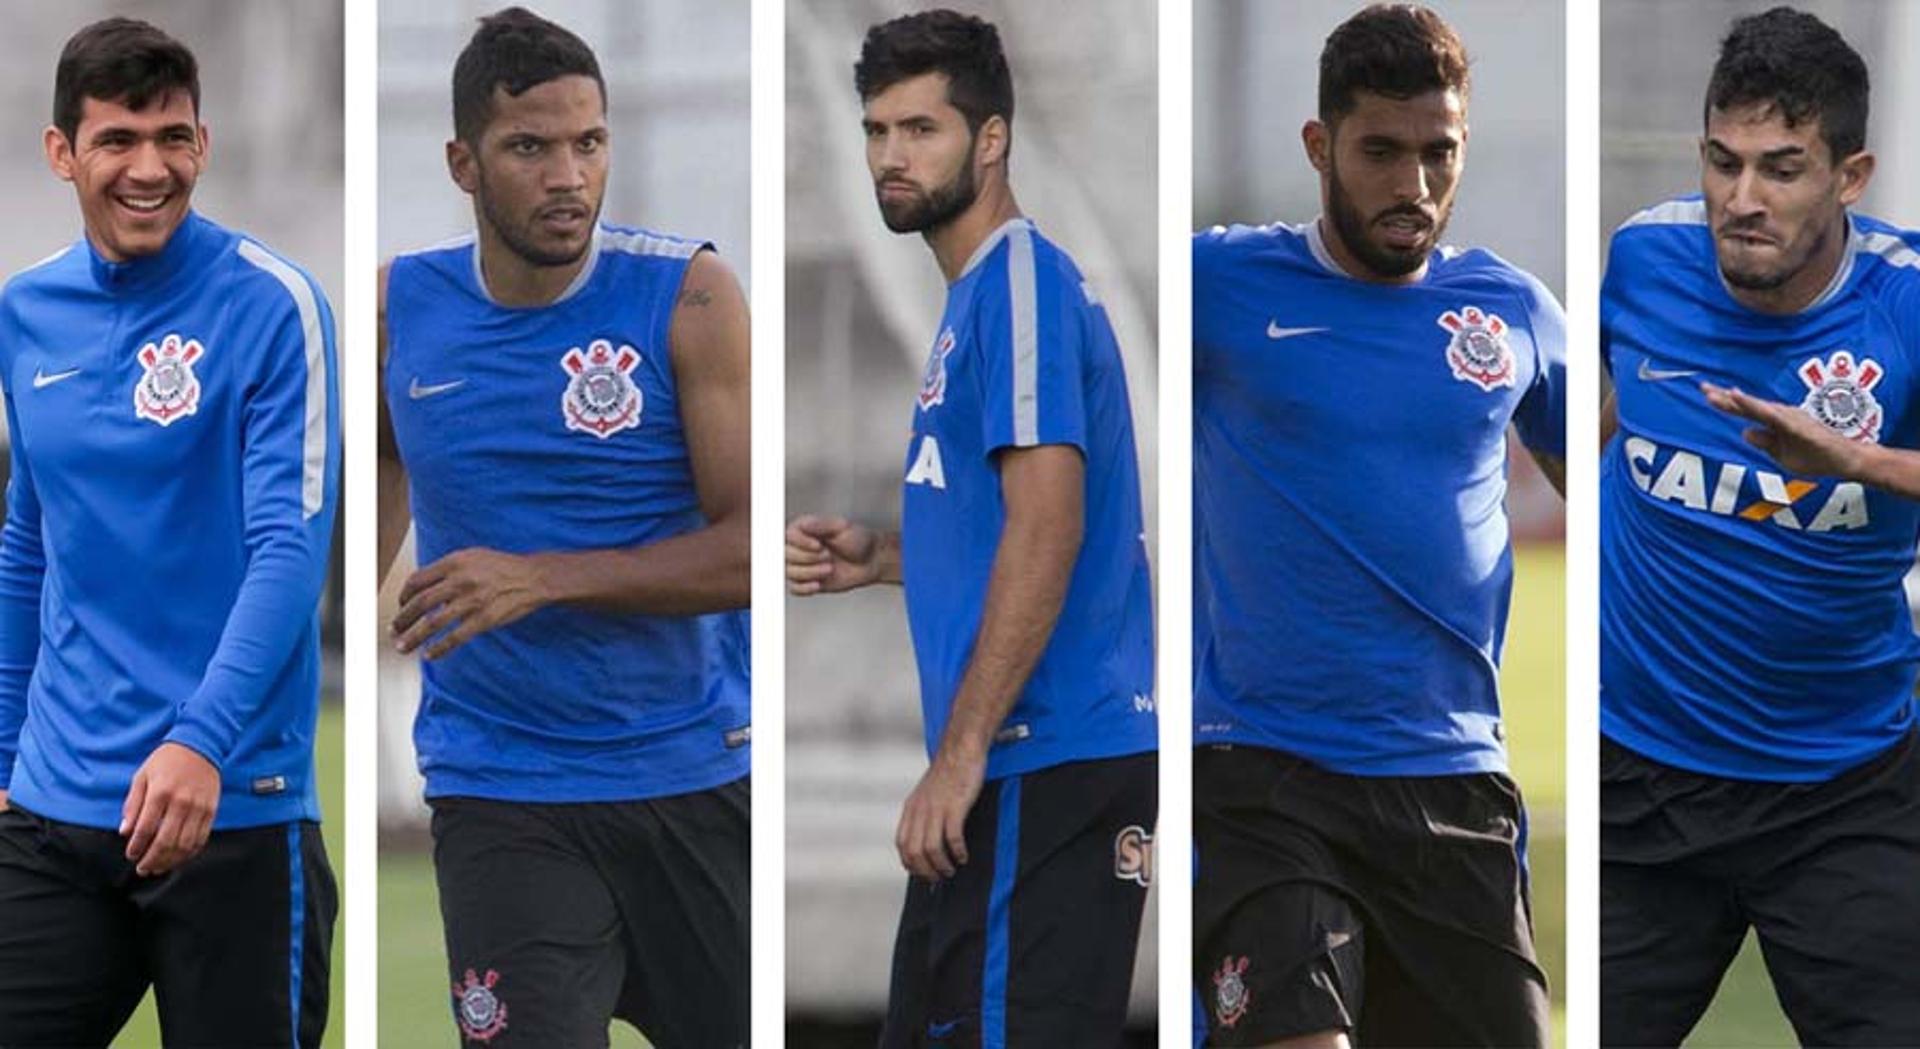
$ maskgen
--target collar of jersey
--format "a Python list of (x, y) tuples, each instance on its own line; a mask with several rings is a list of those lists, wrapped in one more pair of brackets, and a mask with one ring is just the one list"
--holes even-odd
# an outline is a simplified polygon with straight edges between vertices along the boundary
[(91, 273), (97, 285), (105, 291), (116, 292), (156, 286), (163, 283), (189, 265), (205, 235), (207, 222), (191, 209), (160, 251), (152, 255), (138, 256), (122, 262), (110, 261), (102, 256), (89, 237), (83, 235), (82, 240), (88, 250)]
[(596, 221), (586, 252), (586, 259), (580, 270), (566, 288), (555, 298), (549, 302), (536, 306), (514, 307), (505, 306), (495, 300), (487, 286), (481, 267), (480, 254), (480, 238), (477, 231), (471, 235), (471, 273), (477, 293), (487, 302), (501, 309), (543, 309), (567, 301), (580, 291), (592, 277), (601, 254), (604, 227)]
[(1008, 220), (989, 234), (970, 257), (960, 273), (952, 283), (956, 284), (963, 279), (985, 260), (999, 242), (1016, 228), (1024, 228), (1031, 231), (1035, 228), (1030, 219), (1020, 216)]

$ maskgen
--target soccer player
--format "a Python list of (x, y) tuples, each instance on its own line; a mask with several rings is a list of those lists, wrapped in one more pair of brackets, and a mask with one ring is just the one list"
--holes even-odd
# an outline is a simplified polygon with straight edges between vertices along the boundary
[(1914, 738), (1914, 689), (1920, 654), (1902, 588), (1920, 530), (1913, 466), (1920, 437), (1920, 237), (1853, 212), (1876, 167), (1866, 147), (1868, 72), (1860, 56), (1829, 26), (1801, 11), (1779, 8), (1733, 22), (1706, 88), (1700, 195), (1663, 203), (1629, 219), (1614, 236), (1602, 294), (1601, 343), (1615, 391), (1601, 471), (1601, 1040), (1612, 1045), (1677, 1045), (1699, 1020), (1749, 927), (1756, 931), (1782, 1007), (1806, 1045), (1920, 1045), (1920, 766)]
[(787, 528), (789, 590), (803, 596), (880, 583), (902, 584), (918, 667), (929, 768), (904, 804), (894, 844), (911, 877), (898, 931), (883, 1045), (1068, 1046), (1119, 1042), (1148, 881), (1157, 796), (1150, 590), (1133, 434), (1120, 353), (1103, 308), (1070, 259), (1021, 214), (1008, 179), (1014, 102), (1010, 72), (994, 25), (941, 9), (871, 27), (854, 72), (878, 206), (890, 231), (922, 234), (949, 287), (912, 415), (900, 533), (879, 531), (838, 518), (799, 516)]
[(333, 318), (318, 285), (294, 264), (190, 210), (190, 197), (209, 157), (194, 55), (148, 23), (115, 17), (80, 30), (56, 64), (52, 125), (43, 132), (47, 162), (77, 192), (85, 236), (9, 281), (0, 297), (0, 363), (12, 464), (0, 561), (0, 1042), (8, 1046), (102, 1046), (112, 1040), (150, 985), (156, 991), (162, 1037), (168, 1045), (318, 1046), (327, 1016), (330, 942), (338, 898), (321, 839), (313, 757), (320, 671), (318, 604), (328, 559), (340, 460)]
[(1539, 1045), (1547, 1041), (1547, 983), (1532, 949), (1521, 798), (1509, 774), (1496, 685), (1513, 570), (1504, 497), (1510, 423), (1557, 488), (1564, 473), (1564, 316), (1546, 287), (1489, 252), (1440, 246), (1463, 172), (1468, 133), (1469, 61), (1459, 38), (1437, 14), (1415, 5), (1371, 5), (1329, 35), (1320, 56), (1318, 114), (1301, 131), (1307, 159), (1320, 178), (1321, 217), (1305, 224), (1211, 229), (1194, 238), (1195, 698), (1195, 977), (1215, 1046)]
[(538, 1046), (605, 1045), (611, 1017), (625, 1019), (660, 1046), (744, 1046), (749, 1028), (748, 323), (742, 291), (708, 244), (600, 222), (610, 143), (604, 82), (593, 52), (572, 32), (517, 7), (485, 17), (454, 65), (450, 176), (474, 201), (475, 233), (392, 261), (383, 274), (382, 563), (391, 564), (412, 515), (421, 567), (405, 580), (394, 625), (398, 649), (426, 656), (414, 739), (429, 801), (456, 1025), (467, 1044)]

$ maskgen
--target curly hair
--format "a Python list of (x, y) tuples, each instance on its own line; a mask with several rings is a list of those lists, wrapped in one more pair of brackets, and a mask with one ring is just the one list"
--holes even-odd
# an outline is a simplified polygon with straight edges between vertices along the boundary
[(1704, 115), (1757, 103), (1775, 108), (1791, 129), (1814, 119), (1836, 162), (1865, 148), (1869, 101), (1869, 75), (1864, 61), (1835, 30), (1811, 14), (1783, 6), (1735, 20), (1723, 42), (1707, 88)]

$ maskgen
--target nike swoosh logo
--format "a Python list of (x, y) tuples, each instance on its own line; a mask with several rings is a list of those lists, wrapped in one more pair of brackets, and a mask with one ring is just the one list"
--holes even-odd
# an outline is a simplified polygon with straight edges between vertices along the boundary
[(33, 381), (33, 388), (39, 389), (75, 376), (82, 370), (78, 368), (74, 368), (66, 371), (48, 374), (37, 368)]
[(1657, 382), (1694, 376), (1700, 373), (1696, 370), (1667, 370), (1652, 368), (1650, 358), (1642, 358), (1636, 373), (1639, 380), (1646, 382)]
[(961, 1021), (958, 1019), (942, 1023), (929, 1023), (926, 1035), (930, 1038), (943, 1038), (952, 1034), (958, 1027)]
[(1328, 331), (1331, 329), (1324, 327), (1282, 328), (1274, 321), (1270, 320), (1266, 333), (1269, 339), (1278, 340)]
[(422, 399), (446, 392), (464, 385), (467, 380), (461, 379), (448, 382), (429, 385), (422, 385), (416, 375), (411, 381), (408, 391), (410, 399), (417, 400)]

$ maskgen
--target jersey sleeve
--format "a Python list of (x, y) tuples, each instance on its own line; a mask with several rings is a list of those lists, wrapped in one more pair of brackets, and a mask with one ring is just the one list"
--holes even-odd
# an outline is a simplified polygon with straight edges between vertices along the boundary
[(1530, 275), (1525, 275), (1521, 291), (1527, 300), (1527, 314), (1537, 359), (1536, 374), (1515, 412), (1514, 423), (1524, 445), (1534, 452), (1559, 458), (1565, 458), (1566, 330), (1564, 312), (1550, 290)]
[(261, 294), (278, 297), (273, 309), (262, 309), (261, 355), (241, 411), (245, 573), (216, 649), (198, 687), (186, 700), (166, 740), (190, 747), (218, 764), (224, 763), (304, 636), (315, 630), (315, 613), (326, 576), (340, 462), (334, 322), (325, 298), (305, 274), (249, 243), (240, 250), (247, 261), (271, 274), (279, 286)]
[(1005, 448), (1057, 444), (1071, 445), (1086, 453), (1087, 429), (1083, 377), (1093, 332), (1086, 315), (1093, 307), (1084, 285), (1063, 267), (1050, 266), (1037, 258), (1032, 235), (1024, 230), (1009, 235), (1004, 274), (984, 273), (974, 337), (982, 358), (982, 446), (989, 456)]
[(1214, 364), (1215, 326), (1218, 310), (1214, 300), (1217, 266), (1225, 233), (1221, 226), (1194, 233), (1191, 239), (1191, 290), (1193, 337), (1193, 370), (1196, 376), (1206, 373)]
[[(31, 474), (22, 455), (18, 439), (9, 442), (10, 473), (6, 493), (6, 519), (0, 530), (0, 790), (8, 789), (17, 754), (18, 740), (25, 720), (28, 688), (38, 655), (40, 641), (39, 614), (46, 565), (42, 541), (40, 508)], [(13, 397), (5, 394), (5, 412), (9, 433), (18, 435)]]

